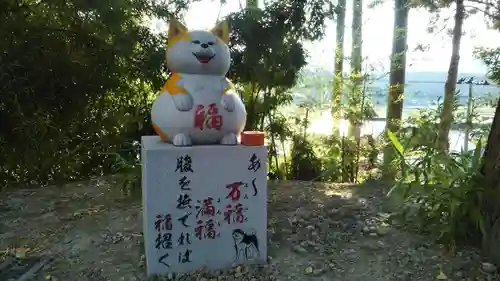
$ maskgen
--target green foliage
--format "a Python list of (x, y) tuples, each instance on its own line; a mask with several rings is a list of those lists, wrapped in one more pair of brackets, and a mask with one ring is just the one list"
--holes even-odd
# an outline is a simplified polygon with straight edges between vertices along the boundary
[(307, 140), (304, 136), (300, 135), (295, 135), (292, 140), (290, 173), (289, 178), (298, 180), (313, 181), (317, 181), (321, 179), (321, 161), (316, 154), (313, 146), (311, 142)]
[(282, 114), (273, 111), (267, 120), (268, 121), (265, 130), (270, 141), (268, 153), (268, 157), (270, 176), (273, 179), (284, 179), (288, 178), (289, 164), (291, 164), (287, 160), (288, 156), (286, 152), (285, 144), (288, 139), (294, 135), (294, 131), (290, 129), (289, 120)]
[(500, 84), (500, 47), (496, 48), (476, 48), (474, 51), (474, 56), (478, 59), (482, 60), (488, 68), (488, 76), (497, 83)]
[[(423, 109), (419, 109), (416, 114), (409, 117), (404, 123), (408, 125), (400, 134), (401, 141), (415, 152), (430, 146), (437, 147), (437, 136), (439, 117), (441, 113), (443, 105), (439, 98), (434, 107)], [(470, 125), (467, 119), (466, 106), (460, 105), (459, 100), (460, 93), (457, 91), (453, 105), (454, 123), (451, 128), (464, 131), (465, 127), (470, 127), (470, 132), (469, 141), (475, 142), (482, 141), (484, 142), (490, 129), (490, 125), (482, 120), (478, 112), (479, 108), (490, 103), (490, 101), (477, 98), (473, 98), (470, 115)]]
[[(293, 158), (295, 153), (291, 153), (292, 161), (315, 162), (319, 158), (320, 175), (316, 175), (313, 179), (334, 182), (358, 182), (361, 178), (361, 173), (374, 168), (378, 154), (376, 143), (373, 136), (363, 136), (358, 139), (351, 137), (332, 135), (321, 137), (306, 133), (312, 117), (318, 110), (321, 114), (330, 107), (331, 94), (329, 90), (331, 83), (331, 77), (325, 72), (312, 69), (305, 69), (299, 82), (294, 88), (294, 99), (298, 106), (296, 112), (288, 114), (294, 116), (295, 122), (295, 134), (301, 136), (292, 140), (293, 146), (305, 155)], [(368, 86), (372, 81), (367, 74), (359, 77), (356, 85), (350, 81), (343, 84), (342, 93), (348, 104), (342, 108), (351, 124), (360, 125), (366, 120), (372, 119), (375, 115), (369, 96)], [(298, 174), (312, 174), (309, 166), (293, 163), (295, 169), (302, 168), (306, 170), (301, 173), (296, 171), (288, 176), (292, 179)]]
[(140, 152), (141, 144), (135, 140), (131, 142), (126, 142), (123, 148), (111, 154), (115, 159), (114, 172), (120, 173), (119, 181), (117, 185), (121, 187), (122, 194), (127, 195), (137, 195), (137, 193), (141, 191), (141, 183), (142, 167), (140, 159)]
[(115, 160), (109, 153), (121, 149), (123, 141), (149, 132), (147, 111), (152, 97), (164, 79), (161, 69), (163, 58), (163, 39), (150, 33), (145, 20), (153, 16), (164, 19), (170, 11), (175, 11), (186, 5), (185, 1), (172, 1), (167, 5), (147, 0), (91, 2), (74, 0), (68, 1), (2, 1), (0, 5), (0, 48), (2, 52), (0, 56), (0, 118), (2, 122), (0, 129), (0, 138), (3, 144), (0, 150), (0, 158), (5, 159), (0, 170), (1, 186), (11, 183), (28, 184), (44, 184), (50, 182), (84, 178), (109, 172), (114, 170)]
[(351, 79), (343, 84), (344, 88), (344, 95), (347, 100), (347, 106), (344, 107), (344, 117), (348, 120), (350, 124), (356, 125), (360, 125), (366, 120), (370, 120), (376, 116), (371, 99), (371, 94), (368, 89), (368, 87), (373, 81), (369, 75), (353, 74), (355, 75), (351, 75)]
[(480, 170), (482, 163), (481, 152), (482, 146), (479, 142), (474, 152), (468, 152), (445, 154), (439, 151), (433, 146), (426, 145), (415, 148), (404, 146), (393, 133), (389, 131), (388, 136), (399, 155), (394, 165), (399, 168), (399, 174), (395, 184), (388, 194), (401, 204), (397, 208), (397, 215), (417, 227), (417, 229), (434, 234), (439, 240), (452, 246), (457, 242), (478, 242), (484, 232), (484, 218), (481, 208), (483, 189), (479, 183), (481, 178)]
[[(299, 116), (294, 118), (294, 124), (283, 119), (284, 124), (293, 129), (287, 129), (287, 137), (278, 139), (271, 137), (270, 154), (274, 153), (279, 150), (280, 154), (275, 161), (270, 156), (270, 168), (273, 178), (333, 182), (360, 182), (366, 175), (370, 176), (371, 170), (375, 168), (377, 160), (379, 148), (374, 138), (370, 135), (362, 136), (359, 143), (353, 139), (336, 135), (332, 135), (324, 136), (307, 133), (308, 122), (306, 121), (304, 116)], [(284, 147), (290, 145), (289, 150)]]
[(265, 119), (280, 107), (291, 102), (292, 96), (289, 91), (296, 83), (299, 77), (299, 72), (306, 64), (306, 55), (302, 44), (304, 40), (317, 40), (323, 35), (325, 20), (333, 14), (326, 5), (329, 1), (313, 1), (295, 0), (293, 1), (274, 1), (262, 9), (247, 9), (228, 16), (232, 31), (230, 37), (230, 48), (232, 60), (232, 66), (228, 76), (233, 82), (238, 83), (247, 109), (247, 130), (264, 129)]

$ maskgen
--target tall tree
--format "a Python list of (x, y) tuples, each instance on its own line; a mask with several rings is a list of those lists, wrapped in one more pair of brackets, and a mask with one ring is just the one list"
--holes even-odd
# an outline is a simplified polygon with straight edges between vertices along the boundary
[[(354, 107), (360, 107), (360, 98), (359, 89), (362, 78), (362, 22), (363, 0), (354, 0), (353, 3), (352, 34), (351, 63), (350, 62), (351, 79), (353, 88), (351, 100), (353, 100), (349, 106)], [(353, 115), (350, 119), (349, 136), (359, 140), (360, 137), (360, 130), (361, 124), (359, 124), (359, 119)]]
[(453, 121), (453, 106), (455, 98), (456, 85), (458, 73), (460, 57), (460, 49), (465, 12), (464, 0), (455, 0), (455, 9), (454, 24), (452, 38), (452, 50), (446, 83), (445, 82), (444, 93), (443, 108), (441, 114), (438, 135), (438, 144), (441, 149), (448, 150), (449, 146), (449, 142), (448, 138), (451, 125)]
[(481, 185), (485, 187), (485, 192), (483, 208), (483, 213), (485, 216), (485, 236), (483, 240), (483, 249), (486, 254), (491, 257), (496, 264), (500, 264), (500, 210), (499, 205), (500, 195), (499, 197), (500, 189), (500, 100), (499, 98), (497, 105), (490, 133), (488, 139), (484, 154), (484, 163), (482, 171), (484, 181)]
[(352, 22), (351, 26), (352, 38), (350, 65), (350, 80), (347, 99), (347, 108), (341, 111), (348, 121), (348, 134), (349, 140), (354, 140), (357, 145), (352, 145), (351, 141), (346, 142), (342, 137), (342, 161), (345, 165), (342, 170), (342, 181), (347, 182), (352, 182), (356, 180), (355, 176), (358, 170), (356, 154), (356, 149), (359, 145), (362, 121), (362, 101), (361, 97), (363, 93), (361, 87), (363, 79), (362, 70), (362, 22), (363, 0), (354, 0), (352, 8)]
[[(386, 119), (386, 131), (389, 130), (396, 133), (399, 131), (402, 119), (403, 105), (403, 98), (405, 81), (406, 63), (408, 24), (409, 8), (407, 0), (394, 0), (394, 17), (392, 47), (390, 71), (390, 81)], [(388, 179), (392, 178), (392, 174), (390, 170), (391, 164), (395, 155), (393, 146), (389, 145), (384, 148), (384, 177)]]
[[(500, 206), (498, 202), (500, 201), (500, 97), (497, 102), (497, 106), (483, 157), (482, 178), (485, 181), (480, 184), (486, 192), (483, 196), (484, 200), (483, 205), (483, 213), (485, 220), (484, 229), (485, 227), (485, 237), (483, 237), (483, 252), (490, 257), (497, 265), (500, 264)], [(488, 77), (498, 83), (500, 83), (500, 47), (498, 48), (488, 49), (482, 48), (475, 50), (474, 55), (485, 63), (488, 68)], [(500, 15), (498, 8), (495, 14)], [(497, 28), (500, 29), (500, 24)]]
[(341, 101), (343, 82), (343, 73), (344, 51), (345, 18), (346, 14), (346, 0), (339, 0), (335, 8), (335, 13), (337, 18), (336, 23), (336, 41), (334, 75), (333, 83), (332, 104), (332, 111), (331, 113), (334, 124), (334, 133), (337, 134), (339, 133), (339, 129), (341, 113)]

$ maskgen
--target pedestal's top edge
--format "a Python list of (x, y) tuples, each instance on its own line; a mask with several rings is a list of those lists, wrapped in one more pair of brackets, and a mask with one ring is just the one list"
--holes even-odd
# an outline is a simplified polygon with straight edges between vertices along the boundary
[(268, 148), (265, 145), (261, 146), (247, 146), (239, 144), (235, 146), (219, 145), (197, 145), (185, 147), (178, 147), (166, 142), (162, 141), (159, 136), (151, 135), (149, 136), (141, 136), (141, 145), (143, 149), (148, 150), (158, 150), (181, 149), (195, 149), (220, 148), (218, 149), (225, 148), (236, 148), (234, 147), (243, 148)]

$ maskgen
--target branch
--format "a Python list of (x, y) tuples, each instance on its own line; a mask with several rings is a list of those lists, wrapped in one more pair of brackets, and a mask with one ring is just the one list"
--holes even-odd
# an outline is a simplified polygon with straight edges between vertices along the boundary
[(474, 6), (464, 5), (465, 8), (469, 8), (480, 12), (484, 14), (492, 19), (496, 20), (500, 20), (500, 15), (494, 15), (490, 13), (490, 12)]
[(484, 5), (489, 7), (493, 7), (496, 5), (493, 5), (490, 1), (476, 0), (467, 0), (467, 2), (468, 2)]

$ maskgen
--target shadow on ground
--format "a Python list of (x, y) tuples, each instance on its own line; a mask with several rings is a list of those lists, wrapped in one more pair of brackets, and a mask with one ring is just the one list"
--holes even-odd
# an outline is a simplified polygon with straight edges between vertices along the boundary
[[(236, 266), (225, 271), (207, 272), (197, 272), (184, 276), (182, 280), (339, 280), (347, 281), (404, 280), (435, 280), (441, 270), (451, 280), (499, 280), (498, 276), (483, 269), (481, 257), (472, 249), (460, 249), (455, 257), (447, 256), (440, 245), (435, 244), (427, 237), (405, 232), (390, 225), (387, 213), (381, 212), (384, 201), (382, 186), (375, 182), (357, 186), (289, 181), (269, 182), (268, 230), (269, 248), (269, 264), (261, 266)], [(103, 280), (145, 280), (145, 274), (140, 215), (140, 200), (123, 198), (113, 178), (104, 178), (57, 187), (48, 187), (36, 190), (20, 190), (6, 193), (0, 196), (0, 248), (6, 255), (20, 253), (27, 256), (50, 255), (55, 260), (37, 276), (38, 280), (98, 281)]]

